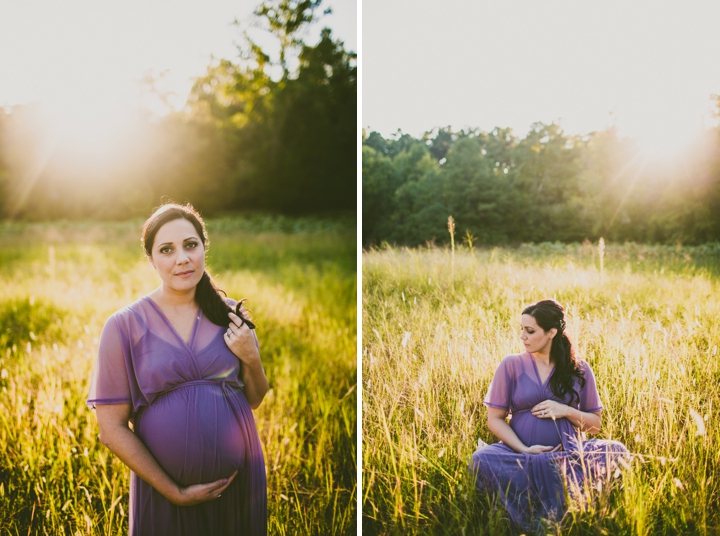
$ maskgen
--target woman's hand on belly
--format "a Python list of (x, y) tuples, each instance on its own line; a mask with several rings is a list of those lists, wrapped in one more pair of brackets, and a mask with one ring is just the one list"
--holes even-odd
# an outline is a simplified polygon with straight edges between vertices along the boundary
[(538, 454), (548, 452), (554, 452), (558, 451), (562, 449), (562, 443), (554, 447), (550, 446), (539, 445), (535, 445), (528, 447), (525, 453), (530, 454)]
[(571, 408), (568, 406), (553, 400), (548, 399), (533, 407), (531, 411), (532, 415), (538, 418), (545, 419), (550, 418), (554, 420), (567, 417), (568, 412)]
[(199, 484), (183, 487), (178, 487), (178, 492), (177, 496), (170, 499), (176, 506), (192, 506), (204, 502), (217, 499), (222, 493), (232, 482), (238, 473), (238, 469), (228, 478), (224, 478), (211, 483)]

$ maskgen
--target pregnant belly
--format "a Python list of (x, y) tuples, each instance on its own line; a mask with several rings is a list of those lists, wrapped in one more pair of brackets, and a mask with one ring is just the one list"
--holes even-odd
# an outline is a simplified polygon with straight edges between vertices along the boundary
[(212, 384), (182, 386), (159, 397), (136, 416), (135, 430), (163, 469), (182, 486), (209, 482), (228, 477), (237, 469), (244, 465), (245, 453), (245, 443), (243, 431), (220, 385)]
[(564, 423), (565, 419), (558, 419), (556, 422), (551, 419), (543, 419), (535, 417), (528, 411), (524, 411), (513, 415), (511, 422), (511, 426), (518, 436), (521, 441), (527, 446), (538, 445), (551, 446), (556, 447), (561, 441), (560, 430), (565, 429)]

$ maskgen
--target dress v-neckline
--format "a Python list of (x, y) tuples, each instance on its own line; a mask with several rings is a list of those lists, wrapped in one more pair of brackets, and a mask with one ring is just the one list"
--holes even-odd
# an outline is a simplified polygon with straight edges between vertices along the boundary
[(202, 314), (202, 310), (199, 306), (194, 316), (197, 318), (195, 318), (189, 341), (186, 342), (173, 325), (157, 303), (153, 299), (148, 296), (144, 297), (149, 301), (151, 305), (161, 317), (166, 324), (167, 324), (174, 335), (184, 347), (188, 349), (192, 354), (192, 350), (195, 338), (200, 322)]
[(555, 370), (555, 365), (550, 371), (550, 372), (544, 381), (542, 379), (539, 372), (535, 359), (530, 352), (527, 352), (533, 364), (539, 384), (544, 388), (546, 387), (548, 383), (550, 378), (553, 374)]

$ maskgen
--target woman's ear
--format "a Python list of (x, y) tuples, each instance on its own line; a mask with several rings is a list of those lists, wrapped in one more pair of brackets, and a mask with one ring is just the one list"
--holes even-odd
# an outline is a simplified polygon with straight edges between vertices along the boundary
[(547, 332), (548, 334), (550, 339), (552, 339), (556, 336), (557, 332), (557, 328), (552, 328)]

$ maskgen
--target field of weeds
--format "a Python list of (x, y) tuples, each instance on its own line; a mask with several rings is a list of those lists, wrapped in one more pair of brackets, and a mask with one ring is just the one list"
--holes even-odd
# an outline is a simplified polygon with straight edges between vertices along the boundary
[[(155, 288), (160, 281), (143, 256), (139, 241), (140, 221), (121, 223), (0, 224), (0, 445), (0, 535), (127, 535), (129, 470), (98, 441), (96, 417), (85, 405), (100, 332), (107, 316)], [(266, 460), (268, 479), (269, 530), (271, 534), (356, 534), (356, 235), (354, 221), (324, 222), (275, 218), (209, 220), (209, 270), (220, 287), (234, 298), (246, 297), (257, 322), (262, 358), (271, 388), (260, 408), (254, 412)]]
[(362, 309), (363, 467), (362, 511), (364, 535), (496, 535), (509, 533), (507, 514), (495, 498), (477, 493), (467, 465), (479, 438), (488, 443), (497, 441), (487, 428), (483, 400), (496, 367), (504, 356), (523, 351), (519, 338), (520, 312), (528, 304), (550, 296), (567, 307), (569, 335), (594, 371), (604, 407), (600, 437), (623, 441), (633, 456), (620, 482), (585, 505), (572, 503), (561, 525), (548, 532), (562, 534), (720, 534), (720, 437), (718, 432), (720, 401), (720, 246), (678, 247), (607, 244), (602, 265), (598, 245), (540, 245), (493, 249), (385, 248), (364, 252)]

